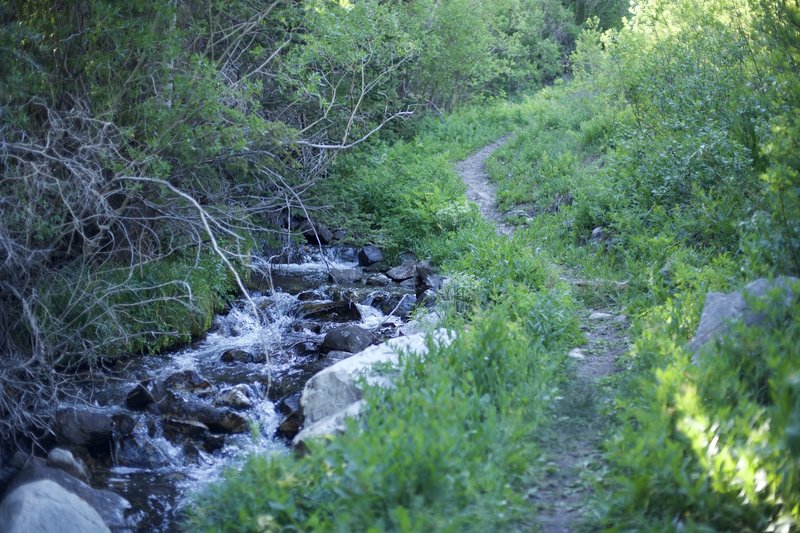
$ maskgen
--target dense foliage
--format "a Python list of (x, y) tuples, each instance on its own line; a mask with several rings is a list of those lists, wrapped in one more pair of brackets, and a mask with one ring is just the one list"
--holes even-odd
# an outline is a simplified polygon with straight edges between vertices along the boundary
[[(611, 470), (601, 486), (597, 511), (608, 527), (635, 530), (794, 530), (800, 522), (797, 387), (800, 358), (796, 295), (793, 303), (774, 299), (762, 305), (767, 320), (756, 328), (740, 328), (708, 348), (696, 364), (686, 346), (696, 330), (707, 291), (732, 291), (757, 278), (798, 274), (798, 162), (795, 148), (800, 73), (797, 61), (798, 3), (717, 0), (713, 2), (644, 2), (633, 5), (634, 16), (618, 31), (584, 31), (573, 56), (576, 77), (570, 84), (544, 91), (537, 99), (534, 127), (518, 135), (491, 166), (504, 206), (521, 205), (535, 214), (524, 232), (580, 278), (624, 281), (628, 290), (620, 291), (612, 284), (580, 294), (588, 304), (624, 305), (636, 318), (632, 351), (619, 363), (628, 371), (616, 379), (618, 401), (607, 447)], [(609, 239), (591, 240), (592, 230), (600, 226)]]
[(304, 193), (327, 173), (328, 165), (342, 149), (357, 145), (381, 128), (429, 109), (446, 110), (476, 97), (508, 94), (555, 77), (577, 30), (568, 11), (556, 0), (448, 1), (216, 1), (57, 2), (14, 0), (0, 6), (0, 167), (4, 176), (0, 184), (0, 351), (4, 360), (2, 412), (13, 410), (43, 392), (18, 383), (46, 381), (50, 367), (92, 363), (98, 358), (165, 347), (199, 333), (229, 292), (245, 290), (238, 278), (256, 241), (275, 239), (293, 212), (305, 215)]

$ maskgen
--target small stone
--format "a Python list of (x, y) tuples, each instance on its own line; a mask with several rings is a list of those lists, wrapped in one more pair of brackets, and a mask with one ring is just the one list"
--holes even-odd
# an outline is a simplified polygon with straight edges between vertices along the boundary
[(579, 360), (584, 360), (586, 357), (580, 349), (576, 348), (572, 350), (568, 353), (568, 357), (573, 358)]
[(79, 479), (88, 483), (89, 479), (89, 473), (85, 463), (80, 458), (75, 458), (71, 452), (62, 448), (55, 448), (48, 453), (46, 464), (53, 467), (59, 468)]
[(136, 385), (128, 394), (126, 398), (126, 406), (131, 409), (138, 410), (142, 410), (155, 401), (152, 395), (143, 382)]
[(414, 278), (416, 274), (417, 267), (415, 263), (406, 263), (406, 264), (390, 269), (386, 274), (388, 277), (397, 282), (401, 282), (408, 279)]
[(303, 425), (302, 417), (296, 414), (293, 414), (284, 419), (280, 424), (278, 428), (277, 433), (283, 437), (290, 440), (294, 438), (300, 431)]
[(604, 242), (609, 240), (609, 235), (607, 231), (602, 227), (597, 227), (592, 230), (590, 241), (597, 243)]
[(304, 291), (298, 294), (297, 297), (298, 301), (308, 302), (309, 301), (317, 301), (323, 299), (316, 291), (308, 290), (309, 291)]
[(247, 387), (244, 385), (237, 385), (237, 386), (221, 391), (214, 401), (214, 406), (224, 406), (231, 407), (235, 409), (248, 409), (252, 407), (252, 402), (247, 393)]
[(207, 452), (212, 453), (219, 450), (223, 448), (225, 444), (226, 438), (225, 434), (212, 434), (210, 433), (205, 435), (202, 439), (203, 447)]
[(588, 318), (593, 321), (600, 321), (612, 319), (614, 317), (611, 314), (602, 312), (592, 312)]
[(377, 275), (370, 276), (367, 280), (366, 284), (372, 286), (387, 286), (391, 284), (392, 280), (386, 276), (382, 274), (375, 274)]

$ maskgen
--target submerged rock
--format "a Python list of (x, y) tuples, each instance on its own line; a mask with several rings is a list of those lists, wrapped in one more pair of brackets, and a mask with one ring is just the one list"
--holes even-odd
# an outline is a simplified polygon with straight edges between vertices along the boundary
[(196, 420), (188, 420), (169, 417), (165, 417), (162, 422), (163, 431), (166, 438), (172, 441), (181, 440), (182, 436), (196, 439), (201, 438), (209, 432), (209, 427), (202, 423)]
[(248, 394), (249, 391), (246, 385), (241, 384), (221, 391), (214, 400), (214, 406), (231, 407), (235, 409), (248, 409), (252, 407), (253, 403)]
[(262, 363), (266, 362), (266, 357), (255, 355), (247, 351), (239, 349), (232, 349), (224, 351), (220, 357), (220, 362), (231, 363)]
[(348, 299), (338, 301), (323, 303), (309, 303), (301, 305), (297, 313), (300, 318), (311, 320), (322, 320), (340, 322), (359, 321), (363, 318), (356, 304)]
[(197, 421), (207, 426), (210, 431), (216, 433), (245, 433), (249, 431), (249, 421), (241, 415), (233, 411), (205, 404), (199, 401), (173, 401), (169, 407), (169, 412), (181, 419)]
[(162, 384), (163, 389), (167, 391), (174, 391), (195, 393), (207, 390), (211, 388), (210, 382), (201, 376), (194, 370), (185, 370), (171, 375), (164, 380)]
[(52, 481), (43, 480), (21, 485), (10, 493), (0, 504), (0, 531), (7, 533), (105, 533), (110, 531), (97, 511), (84, 500)]
[(127, 395), (125, 404), (128, 408), (136, 410), (142, 410), (155, 401), (153, 396), (147, 387), (145, 382), (141, 382), (134, 387)]
[(324, 338), (322, 345), (323, 352), (340, 351), (355, 353), (362, 351), (375, 341), (372, 333), (357, 326), (344, 326), (335, 329), (327, 333)]

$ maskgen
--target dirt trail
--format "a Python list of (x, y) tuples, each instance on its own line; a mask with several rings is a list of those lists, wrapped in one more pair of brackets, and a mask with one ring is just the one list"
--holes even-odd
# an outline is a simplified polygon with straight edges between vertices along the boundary
[(615, 372), (617, 358), (628, 350), (629, 339), (627, 333), (629, 325), (625, 315), (616, 315), (604, 310), (584, 310), (581, 314), (582, 327), (588, 343), (569, 352), (570, 370), (569, 378), (561, 385), (558, 396), (553, 399), (550, 420), (541, 430), (539, 444), (544, 454), (545, 473), (527, 495), (538, 508), (536, 520), (541, 531), (549, 533), (591, 530), (590, 519), (587, 514), (592, 493), (592, 483), (601, 476), (604, 468), (600, 446), (605, 435), (607, 420), (604, 408), (613, 400), (613, 393), (603, 382), (603, 378)]
[(507, 142), (509, 136), (507, 135), (488, 145), (457, 164), (455, 168), (468, 188), (467, 197), (478, 205), (480, 211), (485, 218), (494, 224), (499, 234), (512, 236), (514, 228), (504, 223), (504, 217), (497, 207), (495, 188), (489, 181), (485, 166), (485, 162), (493, 153)]
[[(592, 490), (592, 478), (602, 474), (603, 466), (600, 446), (607, 427), (603, 407), (613, 400), (613, 393), (603, 384), (603, 378), (615, 372), (617, 358), (628, 350), (629, 340), (627, 333), (629, 325), (625, 316), (614, 314), (611, 309), (583, 309), (580, 322), (588, 343), (569, 352), (570, 367), (569, 378), (560, 386), (558, 396), (553, 398), (549, 422), (540, 429), (538, 443), (543, 452), (544, 473), (528, 492), (528, 498), (537, 508), (535, 527), (544, 533), (557, 533), (591, 529), (586, 513)], [(455, 166), (468, 189), (467, 197), (477, 204), (484, 217), (495, 225), (499, 234), (511, 236), (515, 229), (505, 223), (503, 215), (497, 208), (495, 188), (488, 180), (485, 165), (486, 160), (509, 139), (505, 136), (480, 150)], [(574, 283), (576, 291), (587, 290), (578, 280)]]

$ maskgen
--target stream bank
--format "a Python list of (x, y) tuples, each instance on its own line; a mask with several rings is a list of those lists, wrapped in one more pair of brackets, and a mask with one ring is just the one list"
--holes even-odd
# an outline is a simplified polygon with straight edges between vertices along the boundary
[[(43, 444), (50, 452), (47, 458), (17, 454), (12, 463), (18, 471), (7, 492), (28, 482), (49, 478), (80, 496), (99, 510), (105, 523), (114, 531), (171, 531), (176, 529), (190, 494), (217, 479), (224, 469), (237, 466), (250, 453), (289, 453), (291, 440), (304, 425), (299, 400), (302, 387), (316, 373), (374, 343), (401, 335), (400, 329), (418, 302), (432, 302), (432, 293), (443, 281), (413, 257), (391, 269), (376, 247), (306, 246), (257, 259), (250, 283), (252, 302), (237, 299), (226, 313), (216, 316), (211, 331), (189, 346), (165, 354), (137, 357), (118, 362), (114, 368), (84, 376), (81, 397), (88, 401), (65, 401), (57, 407), (53, 428), (54, 438)], [(359, 332), (356, 340), (341, 332)]]

